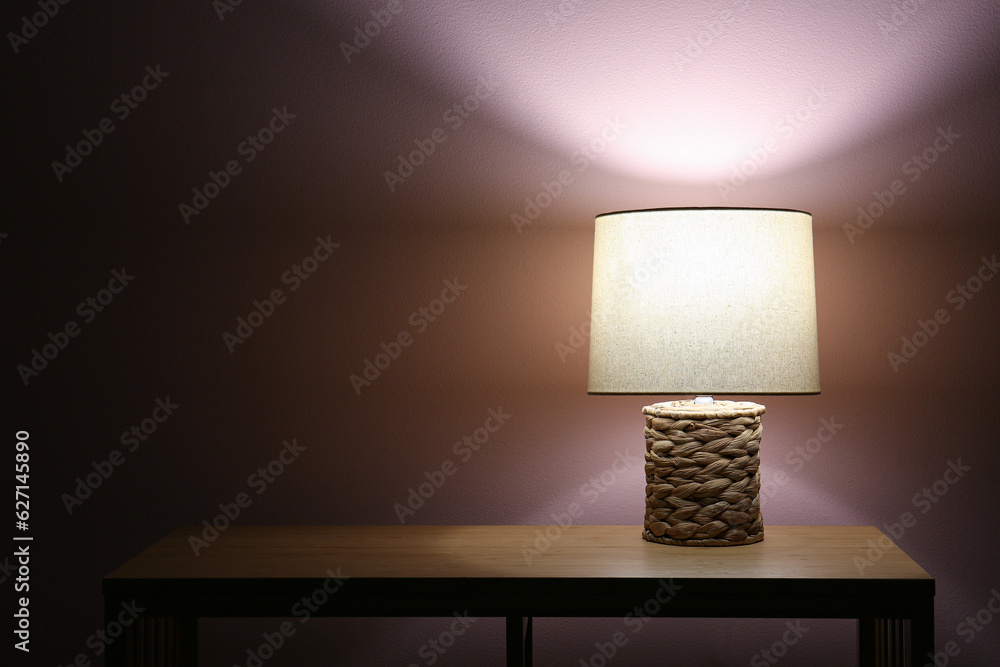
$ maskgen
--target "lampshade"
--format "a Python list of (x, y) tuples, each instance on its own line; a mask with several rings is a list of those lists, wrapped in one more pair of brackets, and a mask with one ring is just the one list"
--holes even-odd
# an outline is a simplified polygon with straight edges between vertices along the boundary
[(599, 394), (804, 394), (819, 392), (818, 354), (811, 214), (791, 210), (726, 208), (680, 208), (609, 213), (596, 217), (588, 393)]

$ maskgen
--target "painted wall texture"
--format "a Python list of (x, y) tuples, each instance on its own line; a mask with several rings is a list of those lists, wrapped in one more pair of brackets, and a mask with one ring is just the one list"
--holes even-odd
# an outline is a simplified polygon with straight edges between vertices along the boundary
[[(986, 605), (1000, 588), (996, 533), (1000, 295), (998, 9), (992, 2), (676, 3), (358, 1), (75, 3), (17, 0), (4, 8), (8, 176), (0, 241), (6, 372), (4, 498), (13, 498), (14, 434), (27, 430), (31, 449), (31, 656), (16, 664), (100, 664), (101, 578), (173, 529), (210, 520), (241, 491), (253, 496), (238, 524), (548, 524), (575, 502), (585, 508), (578, 523), (637, 525), (644, 514), (641, 408), (650, 398), (586, 395), (593, 216), (612, 210), (674, 206), (763, 206), (806, 210), (813, 213), (822, 394), (767, 398), (762, 456), (765, 524), (878, 525), (937, 580), (937, 644), (956, 643), (952, 666), (1000, 665), (1000, 623)], [(447, 619), (316, 619), (289, 638), (270, 665), (501, 665), (503, 621), (479, 618), (443, 654), (429, 647), (451, 625)], [(611, 660), (614, 665), (761, 665), (790, 627), (780, 620), (654, 620)], [(536, 626), (537, 665), (599, 665), (595, 644), (622, 627), (622, 619), (540, 619)], [(203, 622), (200, 649), (205, 666), (247, 665), (276, 620)], [(852, 621), (808, 621), (780, 665), (855, 665)], [(407, 497), (448, 459), (457, 469), (422, 505)], [(5, 600), (15, 597), (14, 546), (0, 547)], [(277, 458), (287, 440), (299, 454), (270, 480), (255, 472)]]

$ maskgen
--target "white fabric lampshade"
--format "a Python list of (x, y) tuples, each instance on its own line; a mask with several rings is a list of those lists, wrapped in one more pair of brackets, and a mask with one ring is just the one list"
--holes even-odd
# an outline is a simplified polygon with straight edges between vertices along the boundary
[(819, 392), (818, 353), (811, 214), (791, 210), (724, 208), (689, 208), (634, 211), (604, 214), (596, 218), (588, 393), (605, 394), (804, 394)]

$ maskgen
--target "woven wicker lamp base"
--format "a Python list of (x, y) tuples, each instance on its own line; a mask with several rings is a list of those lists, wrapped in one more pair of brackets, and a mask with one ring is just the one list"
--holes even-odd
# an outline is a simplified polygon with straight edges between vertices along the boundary
[(653, 404), (642, 409), (645, 416), (647, 499), (643, 536), (647, 541), (684, 546), (728, 546), (750, 544), (763, 540), (763, 527), (759, 503), (759, 448), (762, 431), (760, 417), (765, 411), (764, 406), (750, 402), (718, 401), (707, 405), (685, 400)]

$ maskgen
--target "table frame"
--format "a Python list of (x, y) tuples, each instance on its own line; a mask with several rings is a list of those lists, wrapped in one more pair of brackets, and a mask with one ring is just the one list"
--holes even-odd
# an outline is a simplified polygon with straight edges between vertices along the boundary
[[(113, 622), (123, 603), (134, 601), (147, 611), (107, 648), (108, 667), (197, 665), (197, 619), (211, 617), (282, 617), (327, 580), (317, 562), (333, 568), (346, 559), (356, 571), (344, 583), (313, 615), (329, 617), (445, 617), (466, 609), (471, 617), (505, 617), (508, 666), (531, 666), (533, 617), (621, 617), (654, 598), (667, 582), (675, 582), (680, 592), (663, 604), (646, 606), (649, 616), (736, 618), (857, 618), (860, 666), (923, 665), (934, 650), (934, 580), (874, 527), (769, 527), (763, 543), (731, 547), (680, 547), (643, 542), (638, 527), (602, 526), (547, 527), (543, 526), (233, 528), (198, 559), (185, 547), (197, 529), (179, 529), (104, 579), (106, 622)], [(548, 529), (561, 535), (555, 546), (532, 563), (516, 557), (538, 532)], [(880, 559), (854, 576), (842, 559), (863, 553), (867, 544), (879, 544)], [(773, 553), (798, 565), (776, 577)], [(312, 563), (288, 563), (290, 553), (306, 554)], [(436, 571), (427, 567), (436, 558), (445, 560)], [(792, 545), (824, 542), (814, 549)], [(771, 552), (763, 551), (773, 534)], [(308, 572), (317, 576), (291, 576)]]

